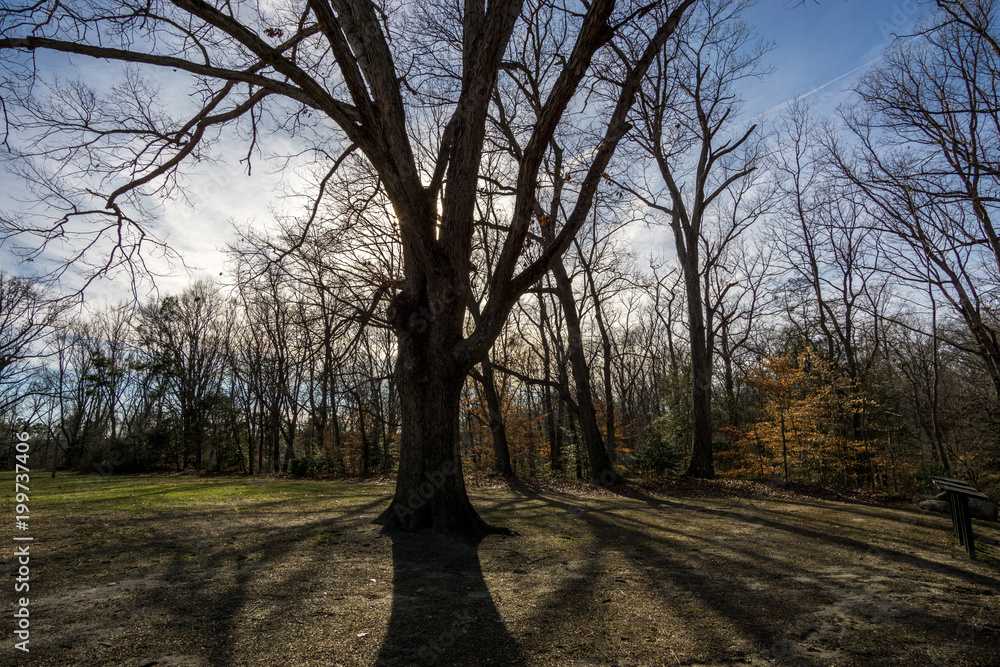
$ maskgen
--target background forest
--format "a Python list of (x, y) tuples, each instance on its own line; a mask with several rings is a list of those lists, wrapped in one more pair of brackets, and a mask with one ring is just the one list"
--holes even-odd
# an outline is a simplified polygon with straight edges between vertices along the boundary
[[(591, 214), (571, 248), (518, 303), (490, 353), (466, 379), (460, 435), (466, 469), (481, 474), (590, 478), (588, 444), (598, 443), (623, 476), (679, 474), (689, 469), (692, 438), (708, 433), (710, 475), (849, 485), (911, 494), (932, 474), (962, 475), (996, 497), (1000, 492), (1000, 243), (993, 221), (1000, 192), (1000, 49), (993, 2), (942, 3), (862, 77), (837, 119), (816, 120), (804, 104), (790, 104), (771, 122), (741, 116), (740, 91), (767, 73), (764, 46), (744, 19), (745, 1), (700, 2), (648, 74), (630, 119), (632, 130), (604, 179)], [(391, 305), (402, 281), (399, 231), (377, 176), (362, 156), (347, 151), (333, 168), (318, 162), (306, 171), (306, 182), (323, 194), (305, 216), (275, 219), (266, 232), (245, 227), (218, 282), (196, 282), (182, 292), (144, 301), (82, 308), (45, 280), (0, 271), (0, 457), (11, 458), (13, 434), (27, 428), (37, 440), (33, 465), (122, 471), (191, 470), (246, 474), (283, 473), (313, 476), (392, 475), (398, 462), (399, 411)], [(522, 85), (501, 81), (495, 90), (476, 206), (476, 231), (468, 319), (471, 328), (493, 275), (510, 214), (505, 190), (522, 152), (516, 107), (553, 76), (537, 39), (515, 39)], [(561, 197), (580, 182), (590, 136), (583, 108), (576, 132), (560, 135), (544, 158), (547, 176), (524, 255), (539, 256), (568, 212)], [(669, 250), (650, 255), (648, 248), (664, 242)]]

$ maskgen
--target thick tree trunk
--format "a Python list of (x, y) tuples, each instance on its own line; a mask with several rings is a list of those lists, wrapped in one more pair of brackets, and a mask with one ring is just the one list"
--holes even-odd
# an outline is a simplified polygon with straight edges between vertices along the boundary
[(397, 324), (399, 348), (396, 372), (400, 403), (401, 432), (400, 437), (400, 458), (394, 499), (379, 519), (387, 530), (417, 531), (425, 529), (473, 538), (501, 531), (488, 525), (481, 519), (469, 500), (464, 482), (459, 444), (460, 400), (466, 372), (451, 360), (450, 343), (458, 338), (458, 330), (449, 331), (444, 317), (435, 317), (426, 312), (417, 320), (397, 305), (396, 321), (403, 323), (402, 328)]

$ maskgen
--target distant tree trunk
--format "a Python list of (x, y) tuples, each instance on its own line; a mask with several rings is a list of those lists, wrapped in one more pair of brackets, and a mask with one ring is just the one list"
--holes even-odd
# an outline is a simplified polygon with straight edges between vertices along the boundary
[(605, 324), (603, 315), (601, 302), (591, 268), (584, 257), (582, 252), (579, 252), (594, 303), (594, 313), (599, 332), (601, 336), (602, 346), (603, 377), (605, 394), (605, 426), (607, 450), (609, 458), (613, 464), (616, 454), (616, 437), (615, 404), (612, 380), (612, 343), (610, 334)]
[(551, 358), (546, 326), (548, 322), (548, 316), (544, 294), (538, 294), (540, 312), (539, 327), (543, 353), (544, 378), (547, 384), (543, 386), (543, 400), (546, 413), (546, 422), (549, 440), (550, 468), (553, 474), (561, 474), (564, 470), (561, 447), (561, 420), (557, 419), (550, 383), (551, 379)]
[(276, 473), (280, 472), (281, 453), (280, 416), (276, 398), (273, 406), (272, 404), (271, 417), (271, 467), (272, 473)]
[(598, 424), (594, 404), (589, 370), (583, 346), (581, 327), (572, 290), (572, 285), (561, 258), (553, 263), (552, 270), (556, 285), (556, 292), (562, 306), (566, 320), (571, 368), (576, 387), (578, 414), (582, 436), (591, 467), (591, 482), (604, 486), (619, 484), (622, 480), (615, 470), (608, 455)]
[(291, 463), (295, 458), (295, 451), (294, 447), (295, 433), (296, 430), (294, 421), (289, 424), (287, 435), (285, 437), (285, 450), (282, 465), (282, 472), (288, 472)]
[(56, 473), (58, 464), (58, 449), (59, 451), (58, 437), (52, 434), (51, 438), (53, 443), (53, 459), (52, 463), (51, 476), (53, 479), (56, 477)]
[(937, 315), (937, 307), (933, 292), (928, 288), (931, 299), (932, 325), (932, 382), (930, 400), (932, 432), (935, 451), (943, 470), (943, 474), (947, 476), (951, 475), (951, 464), (946, 449), (944, 445), (939, 413), (939, 383), (940, 369)]
[(787, 444), (786, 429), (784, 415), (784, 411), (781, 409), (780, 416), (780, 431), (782, 446), (782, 455), (784, 471), (784, 481), (788, 482), (789, 480), (788, 449)]
[(707, 346), (707, 339), (702, 304), (697, 249), (689, 247), (686, 260), (683, 265), (688, 301), (688, 321), (691, 344), (692, 379), (692, 439), (689, 464), (684, 474), (691, 477), (706, 478), (714, 478), (711, 415), (711, 390), (712, 378), (711, 359)]
[(194, 435), (195, 457), (196, 467), (199, 472), (201, 472), (203, 468), (203, 449), (204, 445), (203, 440), (203, 430), (200, 423), (200, 418), (198, 418), (194, 425)]
[(728, 325), (722, 329), (720, 337), (720, 356), (723, 361), (723, 376), (726, 399), (726, 409), (728, 420), (728, 425), (737, 428), (741, 425), (741, 421), (735, 395), (735, 381), (733, 365), (733, 352), (730, 347)]
[[(379, 396), (378, 402), (379, 408), (379, 412), (378, 416), (381, 424), (380, 435), (382, 442), (381, 465), (381, 471), (383, 475), (388, 475), (391, 470), (392, 457), (391, 452), (391, 436), (389, 419), (387, 406), (384, 407), (381, 396), (381, 385), (378, 386)], [(388, 402), (393, 401), (393, 390), (389, 382)]]
[(505, 476), (515, 475), (511, 464), (504, 418), (498, 394), (496, 390), (495, 381), (492, 365), (489, 360), (485, 360), (480, 366), (482, 377), (482, 384), (489, 414), (489, 426), (492, 436), (494, 449), (495, 467), (497, 474)]
[[(264, 471), (264, 454), (266, 446), (266, 439), (265, 416), (262, 409), (260, 413), (259, 422), (259, 438), (260, 438), (258, 446), (258, 474), (262, 474)], [(260, 408), (263, 408), (262, 403)]]
[(574, 414), (567, 410), (565, 413), (565, 419), (569, 431), (574, 453), (575, 465), (575, 473), (576, 479), (583, 480), (583, 458), (580, 446), (580, 439), (574, 423)]
[(337, 402), (334, 394), (331, 407), (331, 418), (334, 434), (334, 447), (341, 474), (346, 471), (345, 463), (343, 457), (343, 444)]
[(247, 467), (248, 475), (252, 476), (254, 472), (254, 459), (253, 436), (252, 432), (248, 432), (247, 448), (248, 450), (247, 463)]

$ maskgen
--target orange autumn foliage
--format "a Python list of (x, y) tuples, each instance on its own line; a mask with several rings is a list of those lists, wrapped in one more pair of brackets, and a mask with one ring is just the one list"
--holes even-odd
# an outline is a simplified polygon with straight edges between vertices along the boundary
[(850, 427), (856, 415), (872, 406), (872, 402), (864, 397), (857, 385), (811, 348), (797, 355), (766, 356), (755, 372), (744, 380), (759, 393), (762, 405), (760, 418), (742, 430), (730, 429), (733, 445), (731, 450), (720, 455), (726, 476), (772, 478), (794, 481), (845, 482), (855, 473), (865, 454), (867, 443), (857, 437)]

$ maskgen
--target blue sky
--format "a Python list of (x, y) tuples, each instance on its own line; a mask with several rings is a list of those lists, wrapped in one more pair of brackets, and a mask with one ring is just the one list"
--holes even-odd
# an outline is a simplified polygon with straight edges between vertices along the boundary
[(833, 113), (837, 105), (847, 99), (844, 92), (872, 61), (877, 59), (896, 34), (906, 34), (925, 6), (909, 0), (808, 0), (799, 5), (795, 0), (760, 0), (748, 15), (748, 22), (756, 28), (761, 38), (777, 44), (767, 57), (775, 72), (754, 90), (746, 91), (746, 112), (754, 114), (770, 110), (792, 98), (809, 95), (811, 105), (816, 113), (825, 115)]
[[(747, 22), (755, 28), (761, 40), (774, 44), (763, 60), (773, 71), (764, 79), (744, 82), (739, 92), (744, 98), (742, 122), (767, 125), (767, 121), (773, 121), (784, 107), (797, 98), (807, 101), (811, 113), (818, 118), (835, 116), (838, 106), (850, 101), (852, 84), (877, 60), (896, 35), (908, 35), (915, 21), (926, 8), (926, 4), (903, 0), (760, 0), (748, 11)], [(632, 228), (631, 244), (634, 252), (642, 257), (675, 257), (674, 240), (664, 226)]]
[[(905, 0), (808, 0), (802, 5), (795, 0), (760, 0), (748, 15), (748, 21), (757, 28), (760, 38), (777, 43), (766, 59), (775, 70), (768, 78), (745, 88), (747, 116), (772, 115), (791, 99), (807, 95), (815, 114), (829, 115), (848, 98), (845, 91), (890, 42), (894, 34), (906, 34), (925, 5)], [(222, 247), (233, 238), (231, 221), (265, 223), (270, 217), (268, 206), (276, 202), (272, 194), (278, 181), (259, 161), (250, 177), (236, 160), (243, 155), (238, 149), (227, 152), (232, 164), (203, 167), (191, 181), (190, 197), (199, 204), (194, 210), (176, 202), (165, 205), (157, 230), (194, 269), (190, 274), (181, 267), (163, 268), (171, 274), (157, 281), (160, 291), (178, 292), (192, 278), (217, 277), (223, 269)], [(128, 290), (111, 282), (97, 283), (88, 296), (115, 300), (128, 297)], [(24, 189), (4, 173), (0, 177), (0, 207), (7, 208), (7, 195)], [(20, 271), (6, 249), (0, 249), (0, 259), (6, 269)]]

